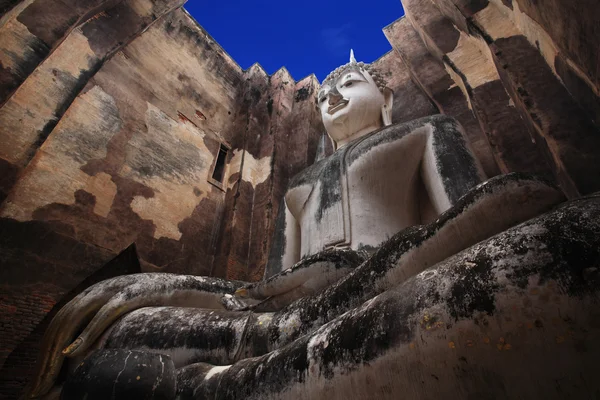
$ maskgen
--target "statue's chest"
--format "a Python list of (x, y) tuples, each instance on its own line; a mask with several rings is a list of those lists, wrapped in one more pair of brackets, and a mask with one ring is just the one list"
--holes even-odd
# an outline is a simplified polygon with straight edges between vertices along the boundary
[(291, 211), (301, 225), (301, 250), (302, 256), (315, 253), (329, 247), (348, 247), (375, 246), (399, 230), (411, 224), (418, 223), (418, 215), (413, 217), (416, 198), (415, 179), (422, 152), (418, 150), (423, 140), (418, 137), (403, 137), (396, 140), (363, 148), (357, 147), (337, 152), (319, 167), (319, 171), (311, 171), (313, 179), (290, 191), (286, 197)]
[(286, 202), (289, 209), (300, 225), (301, 243), (301, 256), (313, 254), (326, 248), (341, 244), (346, 240), (345, 228), (349, 228), (345, 206), (347, 204), (345, 182), (344, 151), (338, 151), (322, 162), (303, 172), (299, 178), (300, 182), (290, 189), (286, 195)]

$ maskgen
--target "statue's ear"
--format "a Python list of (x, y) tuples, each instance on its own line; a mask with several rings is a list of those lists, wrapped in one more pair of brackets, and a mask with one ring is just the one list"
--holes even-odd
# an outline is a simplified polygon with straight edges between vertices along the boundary
[(384, 100), (384, 104), (382, 108), (382, 118), (384, 126), (388, 126), (392, 124), (392, 118), (393, 96), (393, 91), (387, 87), (383, 89)]

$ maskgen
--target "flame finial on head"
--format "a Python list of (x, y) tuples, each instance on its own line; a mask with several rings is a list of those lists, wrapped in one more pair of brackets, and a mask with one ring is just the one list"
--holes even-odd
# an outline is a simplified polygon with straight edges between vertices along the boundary
[(350, 61), (348, 61), (352, 64), (356, 64), (357, 62), (355, 58), (353, 49), (350, 49)]

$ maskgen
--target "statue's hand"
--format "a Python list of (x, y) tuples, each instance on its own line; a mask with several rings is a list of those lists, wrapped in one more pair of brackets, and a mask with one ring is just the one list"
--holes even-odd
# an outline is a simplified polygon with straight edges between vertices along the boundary
[(255, 305), (261, 302), (250, 298), (244, 299), (234, 295), (226, 294), (221, 297), (221, 302), (225, 309), (229, 311), (244, 311), (253, 310)]
[(234, 293), (238, 297), (265, 301), (252, 307), (257, 311), (273, 311), (281, 308), (302, 297), (318, 293), (348, 274), (352, 270), (364, 262), (367, 257), (367, 253), (358, 252), (348, 249), (328, 249), (314, 255), (304, 258), (293, 266), (263, 281), (246, 285)]
[[(118, 277), (100, 282), (86, 289), (63, 307), (52, 320), (44, 337), (40, 354), (42, 358), (38, 362), (36, 378), (31, 393), (31, 398), (45, 394), (51, 388), (60, 369), (65, 356), (70, 357), (80, 355), (94, 343), (107, 328), (121, 316), (136, 309), (149, 306), (173, 306), (224, 309), (221, 300), (224, 294), (231, 294), (243, 284), (239, 282), (231, 282), (216, 278), (160, 273), (144, 273)], [(86, 323), (87, 325), (81, 334), (71, 343), (74, 336)]]

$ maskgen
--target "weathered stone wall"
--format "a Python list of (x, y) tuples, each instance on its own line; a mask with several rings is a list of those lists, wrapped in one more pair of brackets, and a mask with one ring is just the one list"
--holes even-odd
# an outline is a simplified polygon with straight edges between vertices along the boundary
[(598, 85), (599, 33), (600, 6), (589, 1), (582, 4), (558, 0), (543, 4), (526, 0), (402, 0), (406, 16), (385, 28), (384, 32), (397, 52), (408, 66), (413, 77), (443, 113), (454, 116), (464, 125), (474, 150), (489, 175), (514, 171), (534, 172), (554, 179), (571, 198), (600, 189), (600, 134), (598, 120), (600, 103)]
[(411, 75), (410, 70), (398, 52), (392, 50), (373, 62), (373, 66), (385, 77), (388, 87), (394, 91), (394, 98), (392, 116), (392, 121), (395, 123), (407, 122), (421, 117), (441, 113), (437, 106), (418, 85)]
[(0, 24), (0, 61), (3, 65), (0, 69), (0, 127), (0, 175), (4, 176), (0, 182), (0, 199), (4, 199), (21, 169), (27, 165), (41, 144), (48, 136), (76, 96), (94, 73), (120, 48), (126, 45), (145, 29), (170, 10), (183, 4), (183, 0), (173, 0), (158, 2), (146, 0), (110, 1), (59, 1), (35, 0), (23, 1), (2, 17)]
[[(113, 4), (68, 30), (42, 58), (27, 53), (17, 60), (13, 49), (24, 44), (2, 41), (3, 54), (14, 58), (2, 65), (16, 65), (20, 62), (30, 67), (14, 80), (17, 89), (9, 92), (0, 110), (0, 156), (16, 179), (4, 180), (7, 196), (0, 209), (1, 260), (0, 279), (1, 362), (31, 332), (63, 294), (71, 289), (132, 243), (136, 243), (143, 269), (202, 274), (210, 274), (220, 230), (225, 191), (210, 183), (209, 179), (221, 142), (228, 143), (238, 134), (233, 125), (240, 110), (238, 99), (244, 83), (241, 68), (180, 8), (182, 1), (127, 0)], [(10, 23), (25, 32), (39, 32), (31, 27), (21, 26), (20, 18), (32, 7), (42, 7), (31, 16), (42, 18), (44, 6), (30, 1), (19, 14), (19, 5), (6, 15), (1, 33), (19, 33)], [(63, 23), (49, 19), (46, 29), (53, 32), (52, 22)], [(32, 361), (22, 357), (27, 367)]]

